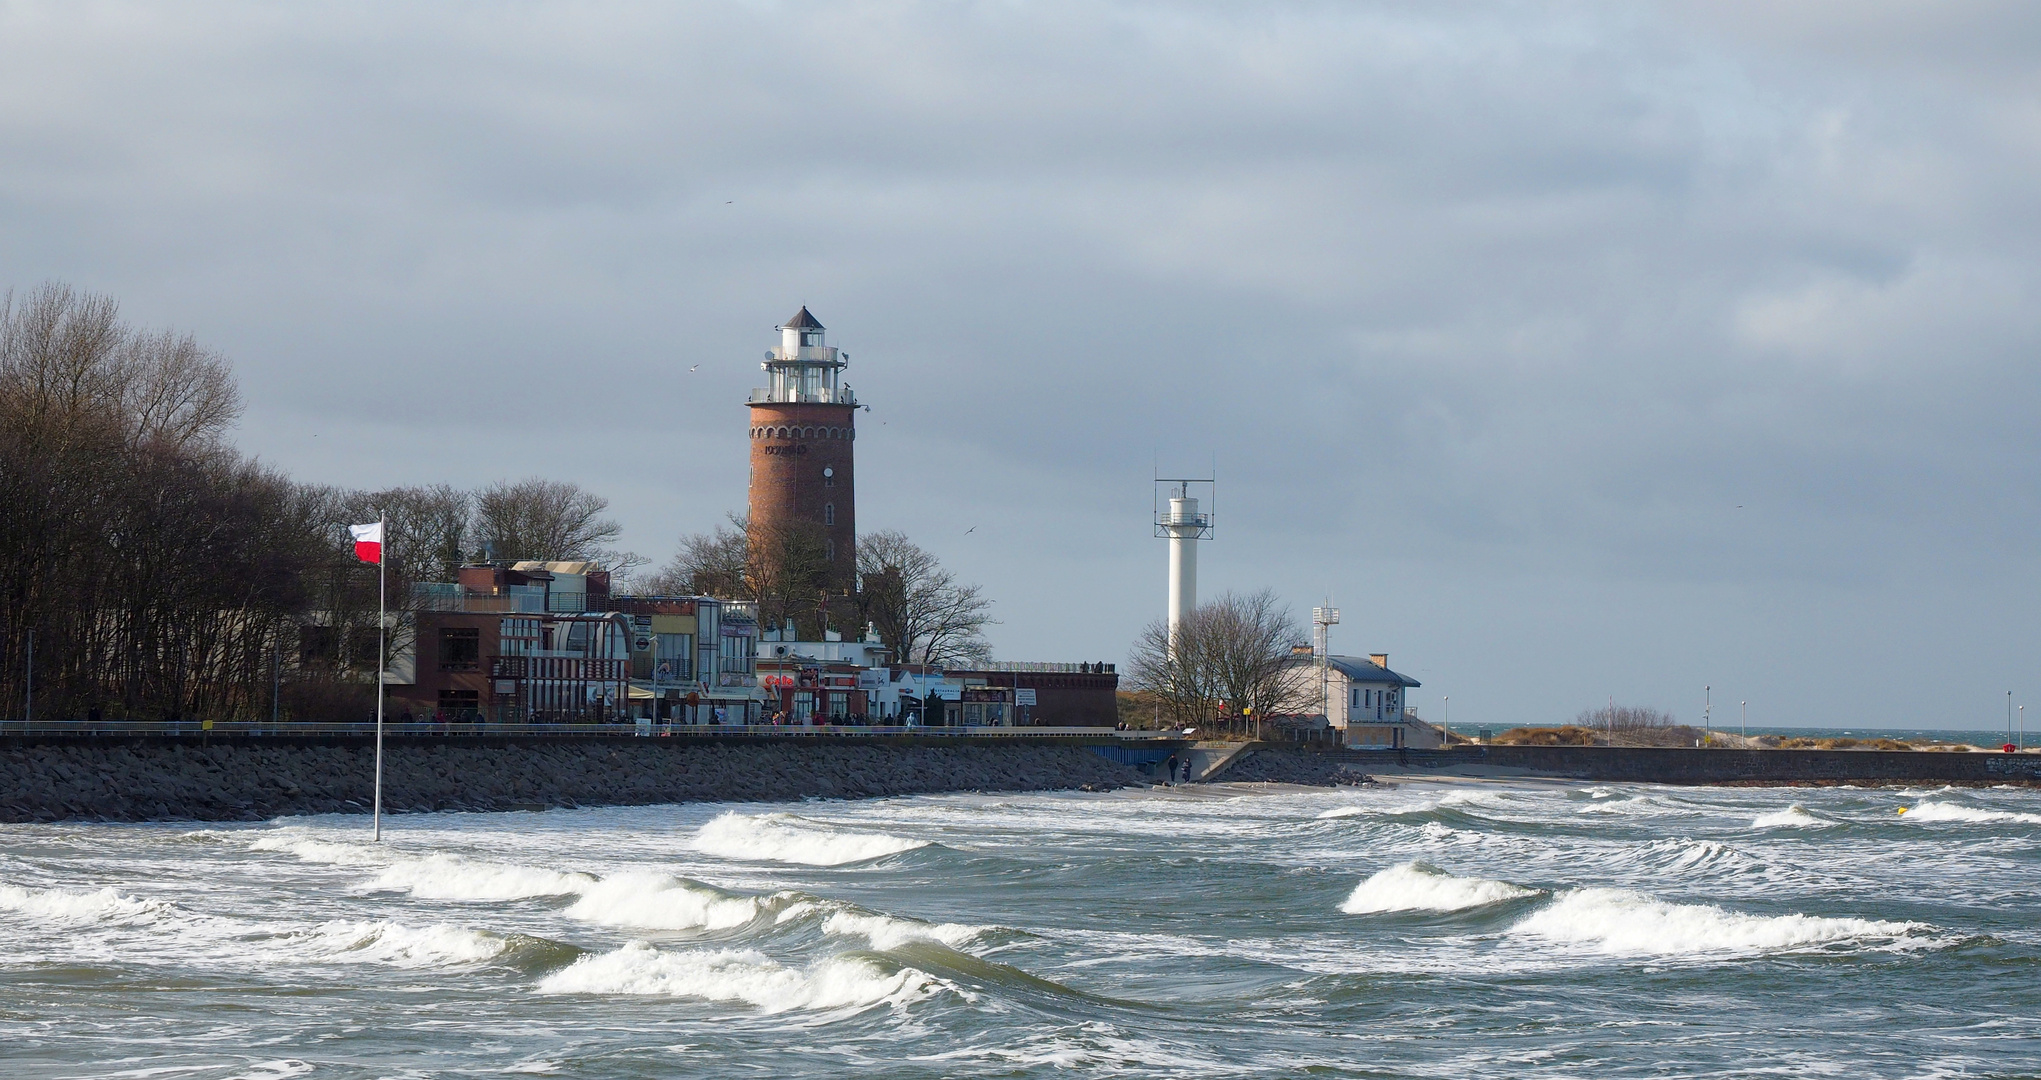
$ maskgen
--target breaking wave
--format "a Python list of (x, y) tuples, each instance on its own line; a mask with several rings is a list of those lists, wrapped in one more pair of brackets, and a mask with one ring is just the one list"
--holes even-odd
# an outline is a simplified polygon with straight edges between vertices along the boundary
[(745, 1003), (771, 1014), (793, 1010), (860, 1009), (882, 1004), (904, 1005), (931, 996), (947, 985), (929, 974), (908, 966), (889, 972), (870, 960), (841, 956), (827, 957), (804, 968), (786, 966), (752, 950), (659, 950), (644, 942), (631, 942), (610, 952), (587, 956), (539, 981), (538, 993), (650, 995)]
[(726, 812), (702, 826), (695, 840), (695, 847), (704, 853), (735, 860), (786, 862), (817, 866), (845, 865), (928, 846), (927, 841), (835, 828), (783, 813), (752, 815)]
[(1829, 827), (1835, 823), (1814, 816), (1797, 802), (1784, 809), (1758, 815), (1753, 822), (1753, 828), (1808, 828)]
[(363, 866), (376, 865), (386, 861), (387, 857), (363, 845), (316, 840), (291, 831), (280, 831), (275, 834), (260, 836), (249, 842), (249, 850), (280, 852), (295, 855), (300, 861), (345, 866)]
[(954, 949), (960, 948), (984, 932), (984, 928), (952, 923), (932, 924), (916, 920), (884, 915), (839, 911), (825, 919), (821, 929), (826, 935), (863, 936), (874, 950), (889, 951), (912, 942), (934, 942)]
[(290, 949), (312, 959), (381, 963), (403, 968), (418, 968), (477, 964), (496, 959), (511, 948), (511, 940), (499, 935), (444, 924), (410, 927), (386, 921), (364, 922), (334, 921), (320, 924), (308, 933), (289, 936)]
[(581, 889), (579, 898), (563, 911), (569, 918), (602, 925), (668, 930), (725, 929), (744, 925), (790, 901), (791, 893), (765, 897), (736, 894), (664, 874), (628, 873), (592, 881)]
[(1516, 924), (1512, 931), (1552, 941), (1589, 945), (1604, 953), (1666, 956), (1749, 953), (1798, 949), (1835, 943), (1894, 944), (1927, 927), (1923, 924), (1803, 915), (1764, 916), (1733, 912), (1713, 905), (1669, 903), (1628, 889), (1588, 888), (1559, 892), (1552, 903)]
[(81, 891), (59, 888), (31, 888), (15, 886), (0, 886), (0, 911), (14, 912), (38, 920), (64, 925), (123, 925), (157, 921), (171, 910), (164, 902), (135, 897), (107, 887), (91, 891)]
[(566, 895), (585, 891), (598, 881), (592, 875), (481, 861), (450, 854), (435, 854), (424, 858), (399, 860), (386, 868), (368, 885), (369, 890), (399, 889), (421, 899), (504, 900)]
[(1362, 816), (1375, 816), (1392, 817), (1427, 814), (1446, 809), (1469, 807), (1491, 808), (1502, 804), (1500, 798), (1490, 792), (1478, 791), (1451, 790), (1420, 803), (1361, 804), (1336, 807), (1316, 814), (1316, 819), (1323, 820)]
[(1637, 851), (1637, 861), (1667, 871), (1687, 873), (1750, 872), (1763, 869), (1762, 860), (1718, 841), (1683, 838), (1671, 838), (1650, 842)]
[(1340, 906), (1341, 911), (1351, 914), (1362, 914), (1407, 911), (1457, 911), (1535, 895), (1537, 891), (1498, 880), (1458, 877), (1423, 863), (1408, 862), (1378, 872), (1359, 884)]
[(1986, 809), (1951, 803), (1925, 801), (1902, 811), (1903, 820), (1908, 821), (1979, 823), (2041, 823), (2041, 814)]

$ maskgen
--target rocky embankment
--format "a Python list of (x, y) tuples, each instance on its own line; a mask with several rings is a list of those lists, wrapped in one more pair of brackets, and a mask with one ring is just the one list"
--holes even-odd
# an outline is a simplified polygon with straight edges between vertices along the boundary
[(1373, 784), (1373, 780), (1354, 766), (1329, 755), (1295, 750), (1261, 749), (1244, 755), (1211, 778), (1214, 782), (1270, 782), (1316, 786), (1355, 786)]
[[(1146, 783), (1138, 774), (1080, 746), (872, 746), (765, 744), (725, 745), (608, 739), (489, 746), (393, 743), (385, 749), (384, 804), (386, 811), (504, 810), (597, 805), (637, 805), (692, 801), (779, 801), (813, 797), (864, 797), (957, 791), (1106, 790)], [(259, 820), (282, 815), (368, 811), (372, 795), (373, 750), (365, 746), (89, 742), (0, 749), (0, 822), (75, 820)]]

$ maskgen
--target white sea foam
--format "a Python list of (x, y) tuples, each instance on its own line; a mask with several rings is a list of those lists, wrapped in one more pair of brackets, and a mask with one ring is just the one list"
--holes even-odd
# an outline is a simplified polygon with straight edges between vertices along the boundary
[(156, 921), (170, 912), (170, 906), (162, 902), (128, 895), (109, 887), (88, 891), (58, 888), (40, 888), (0, 885), (0, 911), (17, 913), (36, 921), (71, 926), (100, 925), (129, 925)]
[(1670, 838), (1651, 842), (1638, 851), (1642, 862), (1667, 870), (1685, 872), (1746, 871), (1761, 869), (1763, 864), (1760, 860), (1719, 841), (1684, 838)]
[(259, 836), (249, 842), (250, 850), (280, 852), (290, 854), (305, 862), (345, 866), (363, 866), (376, 865), (387, 861), (388, 856), (365, 845), (333, 842), (315, 839), (291, 830), (281, 830), (275, 833)]
[(469, 965), (496, 958), (510, 946), (507, 938), (467, 928), (441, 924), (413, 927), (386, 921), (362, 922), (330, 920), (305, 933), (289, 935), (282, 943), (291, 953), (318, 960), (380, 963), (397, 967), (414, 968)]
[(584, 957), (539, 981), (537, 992), (549, 994), (608, 994), (653, 995), (747, 1003), (767, 1013), (868, 1007), (884, 1003), (904, 1004), (927, 997), (944, 984), (918, 969), (904, 967), (889, 973), (867, 960), (831, 956), (804, 968), (788, 967), (752, 950), (659, 950), (644, 942), (631, 942), (614, 951)]
[(1494, 794), (1482, 791), (1450, 790), (1430, 799), (1415, 803), (1402, 802), (1392, 803), (1388, 802), (1357, 804), (1337, 807), (1318, 813), (1315, 818), (1322, 820), (1362, 816), (1396, 816), (1429, 813), (1448, 807), (1491, 806), (1498, 804), (1499, 800)]
[(1753, 822), (1753, 828), (1810, 828), (1829, 827), (1835, 823), (1814, 816), (1802, 804), (1794, 803), (1785, 809), (1761, 814), (1756, 817)]
[(927, 846), (927, 841), (831, 827), (784, 813), (753, 815), (726, 812), (701, 827), (695, 840), (695, 847), (705, 853), (729, 859), (789, 862), (817, 866), (843, 865)]
[(1590, 803), (1579, 808), (1575, 813), (1584, 814), (1628, 815), (1657, 805), (1655, 801), (1641, 795), (1623, 799)]
[(1927, 928), (1923, 924), (1803, 915), (1765, 916), (1734, 912), (1713, 905), (1668, 903), (1634, 891), (1601, 888), (1561, 891), (1550, 904), (1512, 927), (1515, 932), (1552, 941), (1590, 945), (1604, 953), (1672, 956), (1778, 951), (1842, 942), (1890, 943)]
[(1359, 884), (1339, 908), (1350, 915), (1402, 911), (1458, 911), (1533, 895), (1536, 891), (1498, 880), (1458, 877), (1422, 863), (1411, 862), (1397, 865), (1378, 872)]
[(874, 950), (886, 951), (911, 942), (924, 941), (937, 943), (953, 948), (960, 948), (983, 932), (984, 928), (952, 923), (935, 924), (892, 916), (839, 911), (829, 916), (822, 925), (824, 934), (865, 937)]
[(593, 881), (584, 887), (579, 898), (563, 912), (570, 918), (603, 925), (669, 930), (722, 929), (744, 925), (785, 901), (775, 897), (764, 898), (727, 893), (704, 885), (661, 874), (629, 873)]
[(1952, 803), (1925, 801), (1905, 810), (1901, 820), (1908, 822), (2013, 823), (2041, 823), (2041, 814), (1987, 809)]
[(476, 860), (453, 854), (436, 854), (419, 859), (403, 859), (385, 868), (367, 887), (372, 890), (397, 889), (423, 899), (506, 900), (565, 895), (584, 892), (598, 881), (591, 875)]

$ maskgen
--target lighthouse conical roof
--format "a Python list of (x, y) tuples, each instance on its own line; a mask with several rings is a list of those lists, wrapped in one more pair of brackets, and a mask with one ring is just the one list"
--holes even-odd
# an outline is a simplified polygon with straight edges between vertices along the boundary
[(821, 323), (803, 305), (794, 317), (782, 324), (782, 328), (806, 329), (825, 329)]

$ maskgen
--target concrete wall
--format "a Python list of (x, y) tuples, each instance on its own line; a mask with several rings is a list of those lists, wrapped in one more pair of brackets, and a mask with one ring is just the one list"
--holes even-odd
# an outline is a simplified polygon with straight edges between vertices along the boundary
[[(1138, 772), (1095, 751), (1082, 739), (943, 739), (473, 738), (416, 737), (386, 740), (383, 801), (387, 811), (504, 810), (557, 806), (634, 805), (697, 801), (788, 801), (811, 797), (860, 797), (967, 790), (1016, 791), (1076, 788), (1105, 789), (1147, 782)], [(372, 741), (356, 737), (299, 738), (25, 737), (0, 738), (0, 822), (71, 820), (259, 820), (285, 814), (366, 812), (374, 785)]]
[(1490, 746), (1431, 751), (1343, 751), (1348, 760), (1388, 767), (1394, 764), (1416, 770), (1451, 770), (1456, 767), (1519, 770), (1528, 775), (1596, 780), (1696, 784), (1733, 782), (1864, 781), (1995, 783), (2041, 783), (2041, 755), (1899, 751), (1813, 750), (1729, 750), (1723, 749)]

